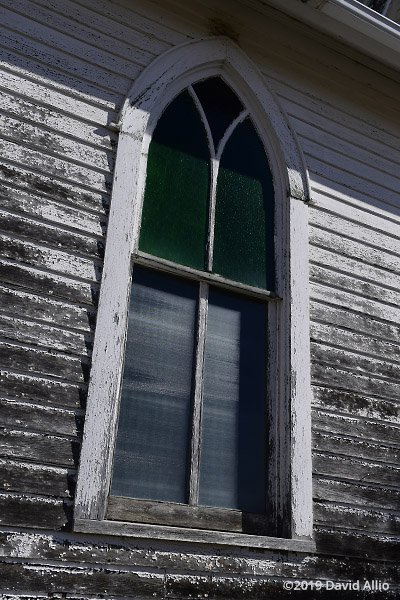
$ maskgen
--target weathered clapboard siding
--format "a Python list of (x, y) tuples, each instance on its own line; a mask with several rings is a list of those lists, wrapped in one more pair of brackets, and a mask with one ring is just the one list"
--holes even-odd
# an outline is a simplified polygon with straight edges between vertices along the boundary
[(20, 264), (13, 260), (0, 260), (0, 278), (2, 282), (14, 285), (17, 280), (18, 288), (38, 292), (45, 290), (51, 297), (60, 298), (64, 300), (75, 301), (81, 304), (87, 304), (91, 306), (96, 306), (98, 301), (99, 289), (99, 284), (92, 282), (87, 282), (78, 280), (68, 277), (61, 276), (52, 272), (45, 271)]
[(341, 504), (333, 502), (328, 502), (314, 501), (314, 515), (315, 523), (322, 526), (328, 524), (335, 523), (336, 528), (343, 528), (346, 530), (355, 530), (373, 533), (398, 534), (400, 531), (400, 517), (398, 513), (380, 509), (376, 510), (370, 510), (369, 508), (351, 507), (345, 504)]
[[(63, 134), (76, 143), (80, 140), (84, 141), (87, 145), (91, 144), (95, 148), (104, 148), (110, 151), (115, 146), (117, 139), (115, 133), (106, 127), (100, 127), (90, 122), (90, 115), (85, 111), (83, 118), (79, 119), (76, 113), (68, 114), (68, 103), (65, 101), (58, 111), (52, 106), (40, 105), (40, 97), (33, 103), (31, 95), (29, 99), (20, 94), (26, 90), (24, 88), (19, 90), (18, 96), (15, 89), (12, 93), (0, 89), (0, 110), (15, 118), (40, 126), (49, 133), (57, 132)], [(5, 86), (8, 80), (9, 74), (0, 82)], [(27, 91), (29, 95), (29, 87)]]
[[(0, 339), (2, 349), (1, 401), (0, 462), (7, 465), (4, 493), (0, 494), (0, 550), (5, 558), (1, 593), (46, 596), (52, 593), (74, 597), (187, 598), (191, 595), (213, 598), (287, 598), (282, 583), (285, 578), (349, 580), (378, 578), (396, 581), (395, 535), (399, 527), (398, 459), (399, 455), (399, 291), (398, 201), (400, 153), (397, 117), (399, 88), (388, 69), (334, 42), (321, 43), (322, 35), (308, 35), (308, 29), (270, 9), (261, 18), (257, 2), (169, 0), (165, 3), (97, 0), (0, 0), (0, 14), (4, 33), (2, 63), (6, 67), (0, 85), (0, 105), (4, 150), (0, 172), (2, 258), (0, 262)], [(135, 77), (162, 52), (186, 40), (222, 33), (235, 38), (263, 72), (287, 112), (310, 170), (312, 198), (310, 216), (311, 335), (313, 342), (313, 404), (316, 556), (219, 548), (174, 543), (70, 534), (73, 504), (70, 498), (83, 424), (87, 378), (100, 282), (115, 151), (117, 114)], [(313, 600), (309, 590), (295, 594)], [(396, 598), (394, 589), (379, 598)], [(340, 592), (342, 598), (355, 598), (353, 593)]]
[(2, 425), (13, 427), (26, 428), (30, 431), (44, 432), (50, 434), (60, 434), (72, 436), (82, 433), (84, 414), (82, 410), (76, 408), (77, 405), (75, 401), (75, 410), (53, 406), (43, 406), (32, 402), (9, 399), (0, 399), (0, 403), (2, 410)]
[(397, 399), (393, 400), (382, 399), (380, 395), (376, 397), (371, 396), (357, 392), (351, 392), (330, 386), (322, 387), (314, 384), (313, 389), (313, 404), (315, 408), (330, 411), (342, 416), (349, 417), (360, 417), (393, 424), (394, 426), (399, 425), (400, 409)]
[(6, 456), (17, 459), (21, 459), (30, 461), (34, 463), (61, 466), (70, 468), (78, 464), (80, 444), (76, 437), (68, 436), (63, 437), (29, 431), (2, 427), (0, 430), (0, 456)]
[(3, 208), (37, 218), (41, 218), (46, 222), (63, 226), (69, 229), (81, 231), (96, 237), (97, 239), (105, 234), (107, 222), (106, 217), (101, 214), (96, 213), (70, 206), (59, 201), (48, 199), (44, 202), (41, 196), (17, 189), (10, 185), (0, 184), (0, 193), (1, 203)]
[(351, 457), (364, 459), (396, 466), (400, 466), (400, 447), (387, 446), (369, 441), (361, 440), (357, 438), (357, 431), (353, 431), (353, 437), (346, 437), (329, 434), (319, 431), (315, 428), (313, 434), (313, 443), (315, 450), (327, 453), (336, 454), (342, 457)]
[(11, 493), (0, 493), (0, 508), (2, 516), (2, 523), (5, 524), (11, 523), (14, 527), (23, 527), (44, 529), (58, 531), (65, 528), (65, 523), (72, 518), (72, 501), (67, 499), (56, 499), (42, 496), (24, 495), (9, 492)]

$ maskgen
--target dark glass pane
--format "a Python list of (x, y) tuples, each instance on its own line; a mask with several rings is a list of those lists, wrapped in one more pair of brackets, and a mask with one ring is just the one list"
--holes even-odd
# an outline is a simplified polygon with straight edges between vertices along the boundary
[(272, 177), (263, 145), (251, 121), (247, 118), (243, 123), (239, 124), (228, 141), (221, 158), (217, 184), (215, 233), (213, 267), (213, 271), (230, 279), (261, 288), (274, 290), (274, 190)]
[(262, 303), (210, 289), (206, 342), (200, 479), (199, 505), (216, 506), (261, 513), (265, 511), (266, 455), (265, 422), (266, 370), (266, 306)]
[(243, 110), (243, 105), (235, 94), (231, 89), (223, 80), (218, 77), (213, 77), (197, 83), (192, 86), (203, 108), (212, 134), (215, 147), (217, 147), (227, 128), (230, 124)]
[(200, 269), (204, 269), (208, 213), (209, 168), (210, 154), (205, 130), (199, 114), (188, 92), (183, 92), (166, 108), (155, 129), (149, 150), (145, 193), (139, 247), (143, 251), (182, 264)]
[(186, 503), (186, 496), (191, 424), (191, 399), (196, 313), (198, 285), (173, 277), (135, 266), (130, 306), (128, 333), (119, 422), (111, 495)]

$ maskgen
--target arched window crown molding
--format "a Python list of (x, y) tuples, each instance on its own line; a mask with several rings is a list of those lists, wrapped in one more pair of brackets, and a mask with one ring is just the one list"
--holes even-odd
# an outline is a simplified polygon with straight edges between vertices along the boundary
[(119, 524), (106, 518), (107, 501), (112, 470), (113, 451), (118, 414), (129, 304), (132, 258), (138, 246), (138, 236), (146, 177), (147, 155), (152, 133), (164, 109), (182, 90), (202, 79), (219, 75), (232, 88), (249, 112), (267, 153), (274, 179), (276, 202), (276, 261), (278, 302), (270, 302), (269, 342), (273, 375), (274, 419), (270, 429), (280, 433), (275, 445), (280, 458), (269, 482), (269, 492), (274, 496), (276, 521), (287, 521), (288, 539), (239, 534), (203, 532), (202, 542), (306, 551), (315, 549), (312, 540), (311, 433), (311, 407), (308, 268), (308, 214), (309, 184), (302, 154), (288, 121), (273, 92), (269, 90), (262, 75), (236, 44), (227, 38), (212, 37), (183, 44), (164, 53), (143, 71), (132, 87), (122, 109), (118, 125), (120, 131), (114, 180), (88, 396), (84, 435), (75, 502), (75, 527), (77, 531), (196, 541), (198, 534), (175, 528), (127, 524)]
[(156, 59), (150, 66), (145, 69), (134, 83), (127, 96), (119, 117), (118, 124), (121, 134), (126, 134), (143, 141), (143, 152), (147, 149), (153, 129), (163, 109), (180, 91), (199, 80), (214, 76), (220, 76), (229, 84), (248, 109), (257, 127), (276, 175), (278, 168), (283, 186), (290, 198), (308, 202), (310, 198), (309, 180), (302, 153), (287, 118), (274, 93), (267, 85), (265, 79), (254, 64), (236, 44), (228, 38), (212, 37), (184, 43), (169, 50)]

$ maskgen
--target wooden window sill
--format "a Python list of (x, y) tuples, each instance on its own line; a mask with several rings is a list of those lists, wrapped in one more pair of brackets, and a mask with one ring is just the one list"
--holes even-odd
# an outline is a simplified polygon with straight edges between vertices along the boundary
[(168, 540), (215, 545), (223, 545), (298, 552), (307, 553), (315, 552), (315, 542), (311, 539), (289, 539), (229, 532), (215, 531), (136, 523), (117, 521), (81, 519), (77, 518), (73, 526), (76, 532), (106, 535), (122, 536), (139, 538)]

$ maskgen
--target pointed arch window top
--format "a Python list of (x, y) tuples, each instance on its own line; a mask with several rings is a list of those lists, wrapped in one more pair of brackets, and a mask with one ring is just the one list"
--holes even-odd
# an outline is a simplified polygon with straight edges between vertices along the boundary
[(213, 77), (194, 84), (179, 94), (164, 110), (155, 128), (149, 149), (147, 175), (139, 246), (139, 250), (151, 255), (200, 270), (215, 274), (236, 282), (274, 292), (274, 190), (273, 179), (264, 147), (248, 112), (231, 88), (220, 77)]

